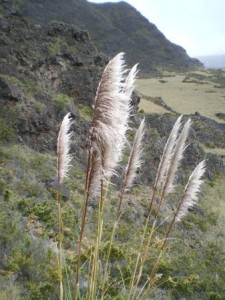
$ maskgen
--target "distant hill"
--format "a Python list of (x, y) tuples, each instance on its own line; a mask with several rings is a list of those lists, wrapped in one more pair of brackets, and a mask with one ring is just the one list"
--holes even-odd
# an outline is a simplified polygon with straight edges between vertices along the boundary
[(225, 68), (225, 55), (214, 55), (210, 56), (202, 56), (197, 58), (203, 63), (206, 68), (214, 68), (216, 69), (221, 68)]
[(37, 23), (45, 25), (54, 20), (70, 23), (88, 29), (91, 37), (94, 41), (99, 50), (105, 53), (110, 57), (123, 50), (127, 55), (128, 64), (133, 64), (139, 61), (139, 68), (145, 73), (155, 73), (159, 70), (165, 69), (182, 71), (192, 67), (200, 66), (202, 64), (197, 60), (189, 57), (183, 48), (170, 42), (157, 28), (154, 24), (151, 23), (134, 8), (125, 2), (97, 4), (88, 2), (85, 0), (38, 0), (23, 0), (21, 8), (25, 16)]

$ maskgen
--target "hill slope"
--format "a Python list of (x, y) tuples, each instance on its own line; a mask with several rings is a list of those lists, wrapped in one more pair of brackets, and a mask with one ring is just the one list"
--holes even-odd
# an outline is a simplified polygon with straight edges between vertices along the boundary
[[(75, 245), (78, 238), (81, 212), (84, 199), (85, 164), (91, 116), (91, 105), (99, 79), (106, 61), (89, 38), (87, 32), (74, 26), (55, 22), (46, 26), (38, 26), (30, 23), (19, 11), (14, 1), (5, 0), (0, 3), (0, 163), (0, 300), (15, 299), (19, 300), (58, 299), (58, 263), (56, 245), (58, 237), (56, 193), (56, 143), (59, 126), (63, 117), (68, 111), (72, 111), (75, 117), (72, 129), (73, 137), (71, 152), (73, 159), (69, 177), (62, 189), (62, 216), (64, 228), (63, 246), (66, 263), (64, 269), (72, 289), (77, 258), (77, 249)], [(187, 220), (174, 233), (174, 241), (181, 241), (174, 250), (169, 250), (167, 258), (163, 260), (159, 269), (163, 276), (157, 283), (161, 288), (158, 293), (174, 293), (165, 298), (205, 299), (205, 295), (211, 299), (223, 299), (224, 268), (223, 245), (224, 237), (217, 216), (204, 209), (196, 208)], [(149, 202), (149, 190), (141, 185), (135, 185), (134, 195), (126, 194), (125, 211), (122, 217), (117, 240), (113, 246), (112, 263), (117, 262), (123, 279), (131, 277), (131, 268), (135, 261), (130, 261), (139, 245), (139, 235), (136, 229), (142, 230), (145, 219), (144, 213)], [(153, 182), (163, 146), (176, 117), (172, 114), (146, 116), (146, 133), (143, 168), (137, 181), (144, 184)], [(222, 143), (217, 122), (207, 122), (203, 128), (201, 116), (192, 116), (195, 121), (183, 165), (185, 172), (179, 179), (179, 185), (197, 162), (205, 157), (205, 152), (200, 148), (197, 138), (205, 127), (213, 135)], [(96, 240), (91, 236), (96, 227), (97, 199), (88, 203), (88, 221), (85, 234), (86, 243), (83, 259), (89, 258)], [(118, 201), (116, 197), (107, 202), (104, 232), (104, 236), (110, 236)], [(224, 173), (224, 164), (214, 155), (206, 154), (208, 177)], [(122, 282), (120, 286), (109, 290), (109, 299), (120, 299), (124, 288)], [(211, 181), (205, 193), (213, 204), (219, 208), (212, 187), (216, 182)], [(130, 125), (135, 129), (143, 115), (137, 113)], [(224, 195), (224, 185), (222, 181), (218, 186), (218, 195)], [(117, 267), (113, 269), (112, 283), (118, 275)], [(173, 209), (172, 203), (163, 212), (163, 216)], [(152, 261), (146, 267), (147, 273), (152, 267)], [(124, 167), (127, 157), (127, 153), (121, 166)], [(160, 234), (156, 244), (162, 239)], [(86, 281), (82, 281), (83, 285), (85, 290)], [(162, 295), (154, 297), (160, 300)], [(130, 131), (129, 138), (134, 133)], [(85, 277), (88, 272), (84, 269)]]
[(99, 50), (104, 51), (107, 55), (112, 56), (117, 53), (123, 51), (127, 54), (128, 59), (128, 63), (132, 65), (139, 61), (139, 66), (143, 73), (153, 73), (162, 69), (183, 70), (201, 65), (201, 63), (195, 59), (190, 58), (184, 49), (172, 43), (159, 31), (155, 25), (151, 23), (134, 8), (130, 5), (123, 1), (118, 3), (110, 3), (98, 4), (90, 3), (85, 0), (65, 0), (45, 1), (25, 0), (22, 5), (23, 13), (35, 22), (42, 24), (46, 24), (54, 20), (62, 21), (84, 27), (90, 32), (91, 37), (95, 42)]

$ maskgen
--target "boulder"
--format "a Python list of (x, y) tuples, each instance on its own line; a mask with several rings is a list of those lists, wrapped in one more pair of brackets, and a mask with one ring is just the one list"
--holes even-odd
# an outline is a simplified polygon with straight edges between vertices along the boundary
[(2, 78), (0, 78), (0, 99), (5, 98), (7, 98), (9, 100), (13, 100), (18, 101), (22, 99), (22, 93), (20, 89), (17, 86), (6, 79)]
[(225, 113), (216, 113), (215, 116), (222, 120), (225, 120)]

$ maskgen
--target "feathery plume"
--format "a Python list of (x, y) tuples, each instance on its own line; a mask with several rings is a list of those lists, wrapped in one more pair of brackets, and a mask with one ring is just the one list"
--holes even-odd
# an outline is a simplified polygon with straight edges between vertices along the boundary
[(152, 210), (154, 199), (155, 201), (155, 196), (158, 190), (162, 189), (161, 199), (159, 203), (157, 211), (155, 217), (157, 218), (159, 212), (163, 201), (164, 200), (166, 184), (168, 180), (168, 176), (169, 170), (171, 167), (171, 161), (174, 155), (174, 151), (176, 146), (179, 135), (178, 135), (181, 125), (181, 120), (183, 116), (181, 115), (176, 121), (168, 138), (166, 144), (164, 148), (162, 157), (158, 168), (154, 185), (153, 189), (153, 193), (151, 199), (147, 214), (148, 219)]
[(198, 194), (200, 190), (200, 187), (203, 182), (203, 180), (201, 180), (201, 178), (205, 172), (205, 162), (204, 160), (198, 164), (190, 176), (187, 184), (185, 188), (184, 194), (182, 198), (178, 207), (177, 212), (175, 216), (175, 222), (179, 222), (186, 215), (188, 211), (188, 208), (193, 207), (193, 205), (197, 202), (198, 198)]
[(73, 121), (73, 116), (71, 113), (67, 113), (64, 118), (62, 122), (58, 136), (57, 145), (57, 170), (58, 184), (61, 185), (63, 181), (68, 175), (71, 159), (72, 158), (70, 154), (69, 153), (72, 134), (72, 132), (69, 132)]
[[(115, 173), (115, 169), (122, 157), (122, 153), (126, 140), (125, 136), (128, 126), (128, 120), (130, 112), (130, 98), (133, 88), (134, 79), (137, 72), (135, 65), (131, 70), (126, 80), (125, 76), (124, 53), (119, 53), (109, 62), (104, 71), (96, 93), (91, 134), (91, 152), (100, 156), (90, 160), (95, 163), (96, 170), (93, 169), (93, 176), (90, 176), (89, 185), (91, 187), (95, 186), (91, 181), (96, 180), (94, 174), (100, 174), (108, 179)], [(99, 157), (101, 161), (99, 164)]]
[(165, 146), (163, 152), (162, 156), (158, 169), (155, 183), (156, 187), (160, 187), (165, 180), (166, 175), (168, 171), (172, 157), (173, 151), (175, 147), (177, 141), (178, 135), (179, 130), (181, 125), (181, 121), (183, 116), (181, 115), (176, 121), (173, 127)]
[(185, 124), (178, 138), (174, 149), (172, 154), (172, 158), (170, 162), (170, 166), (167, 173), (167, 177), (164, 188), (164, 194), (166, 195), (174, 191), (174, 181), (177, 170), (180, 162), (183, 157), (184, 150), (186, 149), (186, 139), (187, 139), (191, 124), (191, 120), (189, 118), (188, 120)]
[(137, 68), (138, 64), (137, 64), (133, 66), (128, 75), (125, 81), (125, 84), (123, 92), (130, 98), (132, 95), (133, 91), (135, 87), (134, 85), (135, 79), (137, 75), (138, 71)]
[(99, 85), (96, 96), (92, 127), (91, 133), (92, 147), (98, 148), (101, 155), (103, 169), (105, 177), (111, 177), (113, 170), (120, 159), (121, 153), (121, 146), (124, 142), (124, 135), (127, 129), (127, 121), (129, 113), (129, 97), (126, 97), (122, 91), (124, 87), (124, 66), (123, 53), (120, 53), (112, 59), (106, 67)]
[(134, 178), (135, 178), (137, 169), (141, 166), (141, 158), (142, 146), (144, 134), (144, 125), (145, 120), (143, 119), (136, 133), (131, 151), (125, 173), (124, 188), (125, 189), (131, 186), (132, 186)]

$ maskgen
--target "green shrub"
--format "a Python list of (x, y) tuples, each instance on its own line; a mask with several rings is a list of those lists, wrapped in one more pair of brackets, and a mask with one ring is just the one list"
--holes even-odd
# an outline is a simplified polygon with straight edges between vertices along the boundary
[(13, 141), (13, 140), (15, 137), (15, 132), (11, 125), (4, 119), (0, 118), (0, 141), (5, 142), (9, 142)]
[(64, 94), (58, 94), (54, 96), (53, 97), (53, 103), (56, 109), (56, 110), (58, 113), (63, 111), (70, 103), (71, 102), (71, 98)]
[(87, 120), (91, 120), (93, 110), (92, 109), (90, 106), (83, 104), (78, 104), (78, 106), (77, 106), (79, 110), (80, 114), (83, 118)]

